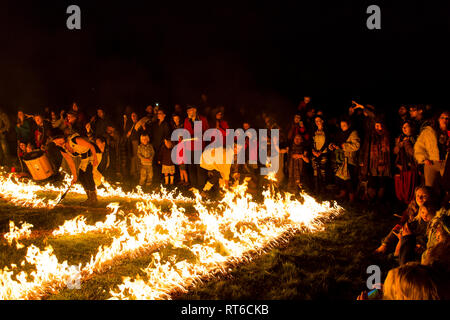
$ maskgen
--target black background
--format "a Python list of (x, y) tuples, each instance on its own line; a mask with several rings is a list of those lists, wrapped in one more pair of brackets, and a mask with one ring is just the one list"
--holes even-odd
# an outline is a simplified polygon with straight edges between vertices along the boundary
[[(416, 1), (238, 1), (108, 1), (7, 1), (0, 3), (0, 107), (11, 110), (22, 106), (31, 111), (48, 106), (56, 109), (68, 107), (71, 102), (78, 101), (82, 108), (91, 109), (101, 105), (109, 110), (122, 110), (127, 103), (141, 110), (146, 104), (157, 101), (164, 105), (198, 103), (201, 92), (206, 92), (212, 105), (224, 105), (230, 110), (241, 108), (257, 111), (266, 108), (271, 110), (294, 109), (304, 94), (311, 95), (319, 108), (344, 110), (352, 99), (381, 108), (397, 108), (399, 103), (429, 103), (446, 107), (448, 102), (450, 6), (442, 2)], [(381, 9), (382, 30), (367, 30), (367, 6), (377, 4)], [(81, 7), (81, 30), (68, 30), (66, 9), (72, 3)]]

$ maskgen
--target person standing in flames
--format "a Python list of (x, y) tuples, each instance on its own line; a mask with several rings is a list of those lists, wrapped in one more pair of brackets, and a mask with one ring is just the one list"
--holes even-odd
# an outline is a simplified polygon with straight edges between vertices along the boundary
[[(87, 195), (88, 199), (82, 203), (82, 205), (89, 206), (93, 206), (97, 204), (97, 197), (96, 188), (93, 176), (93, 168), (98, 165), (98, 162), (96, 150), (93, 144), (88, 141), (77, 133), (72, 134), (68, 137), (65, 136), (61, 130), (56, 129), (52, 131), (52, 139), (68, 164), (73, 177), (72, 181), (72, 185), (76, 183), (78, 179), (83, 187)], [(78, 156), (82, 157), (78, 172), (73, 158)]]

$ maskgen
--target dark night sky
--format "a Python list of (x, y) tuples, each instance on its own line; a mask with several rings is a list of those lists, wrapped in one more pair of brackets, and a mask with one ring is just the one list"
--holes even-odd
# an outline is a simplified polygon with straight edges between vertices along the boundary
[[(397, 107), (398, 103), (432, 103), (448, 106), (449, 49), (450, 11), (447, 4), (432, 5), (428, 2), (394, 1), (255, 1), (248, 2), (210, 1), (118, 1), (112, 2), (72, 0), (21, 2), (8, 0), (0, 4), (0, 37), (2, 45), (0, 55), (0, 106), (14, 109), (20, 106), (36, 110), (44, 106), (65, 107), (76, 99), (82, 107), (93, 108), (100, 104), (108, 108), (123, 108), (126, 103), (139, 107), (158, 100), (164, 105), (196, 103), (202, 91), (206, 91), (212, 103), (258, 110), (262, 107), (275, 109), (294, 108), (303, 94), (312, 94), (317, 104), (327, 108), (343, 108), (352, 99), (385, 107)], [(366, 7), (377, 3), (382, 9), (382, 30), (372, 31), (366, 29)], [(82, 14), (82, 29), (74, 32), (66, 28), (66, 8), (71, 4), (80, 5)]]

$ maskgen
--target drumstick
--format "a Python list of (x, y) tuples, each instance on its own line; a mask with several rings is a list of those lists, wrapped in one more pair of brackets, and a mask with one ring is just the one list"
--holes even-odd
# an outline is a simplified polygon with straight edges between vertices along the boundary
[(60, 197), (60, 198), (56, 204), (57, 205), (61, 203), (61, 202), (65, 197), (70, 189), (71, 189), (72, 185), (71, 183), (67, 189)]

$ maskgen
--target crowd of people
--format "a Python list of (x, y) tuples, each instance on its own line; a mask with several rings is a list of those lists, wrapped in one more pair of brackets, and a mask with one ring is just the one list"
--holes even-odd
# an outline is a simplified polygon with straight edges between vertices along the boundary
[[(133, 187), (139, 185), (146, 192), (159, 185), (200, 189), (204, 196), (228, 186), (230, 181), (248, 181), (248, 191), (257, 194), (265, 182), (258, 169), (266, 164), (250, 163), (248, 138), (244, 147), (246, 163), (224, 167), (207, 165), (195, 158), (199, 154), (191, 151), (191, 163), (173, 162), (172, 151), (177, 144), (184, 143), (192, 151), (205, 146), (192, 141), (172, 140), (173, 130), (184, 128), (194, 137), (194, 121), (201, 121), (202, 132), (215, 127), (226, 137), (228, 128), (252, 129), (279, 129), (278, 140), (267, 138), (267, 151), (275, 149), (275, 156), (279, 158), (279, 168), (275, 175), (277, 186), (294, 194), (306, 190), (318, 196), (327, 195), (334, 199), (351, 204), (364, 203), (370, 206), (389, 200), (405, 208), (398, 222), (382, 240), (381, 246), (374, 251), (378, 254), (394, 253), (399, 259), (400, 269), (391, 271), (386, 284), (401, 280), (392, 280), (413, 267), (415, 274), (427, 275), (434, 272), (430, 265), (438, 265), (440, 269), (446, 267), (450, 236), (450, 220), (447, 214), (449, 207), (450, 163), (447, 159), (450, 148), (449, 111), (435, 109), (430, 105), (402, 105), (392, 113), (382, 112), (371, 105), (364, 105), (354, 102), (338, 116), (331, 116), (313, 103), (311, 97), (304, 97), (295, 110), (286, 114), (292, 119), (287, 127), (278, 125), (283, 115), (272, 115), (263, 111), (251, 117), (242, 110), (231, 117), (223, 106), (210, 106), (203, 95), (201, 104), (184, 106), (177, 104), (169, 109), (156, 104), (147, 106), (142, 114), (128, 106), (119, 119), (109, 114), (107, 108), (97, 108), (92, 115), (74, 103), (68, 111), (45, 108), (41, 113), (31, 114), (19, 109), (16, 118), (0, 110), (0, 164), (11, 167), (23, 177), (29, 177), (30, 173), (24, 161), (30, 153), (39, 150), (48, 156), (56, 174), (62, 168), (73, 175), (73, 183), (80, 180), (88, 197), (86, 204), (93, 205), (97, 202), (96, 189), (102, 185), (102, 177), (111, 183), (123, 183)], [(12, 154), (6, 137), (13, 129), (16, 133), (17, 155)], [(391, 288), (385, 293), (392, 298), (400, 296)]]

